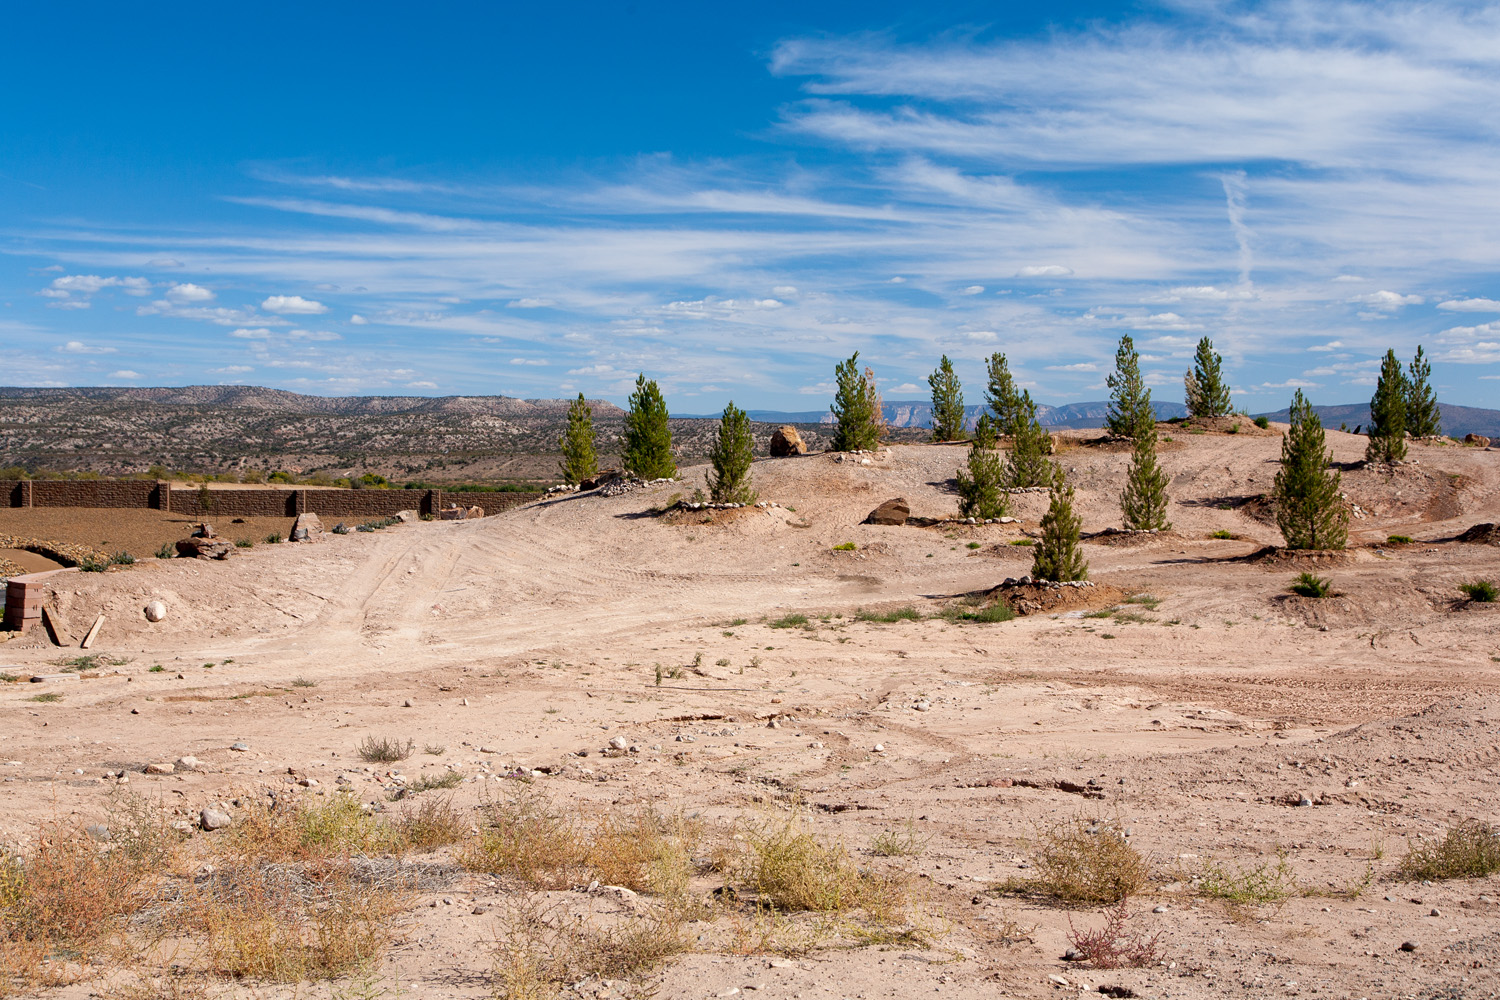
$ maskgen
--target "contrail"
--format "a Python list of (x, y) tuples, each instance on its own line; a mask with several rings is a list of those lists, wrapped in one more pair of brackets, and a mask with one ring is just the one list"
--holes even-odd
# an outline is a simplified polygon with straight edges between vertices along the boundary
[(1245, 172), (1240, 171), (1220, 175), (1226, 198), (1228, 218), (1239, 248), (1240, 285), (1247, 290), (1251, 284), (1252, 254), (1250, 243), (1250, 231), (1243, 221), (1246, 204)]

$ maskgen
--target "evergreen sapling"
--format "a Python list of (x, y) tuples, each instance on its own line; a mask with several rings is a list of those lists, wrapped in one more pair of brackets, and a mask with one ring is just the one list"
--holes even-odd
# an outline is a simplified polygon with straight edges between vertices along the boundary
[(948, 357), (944, 355), (941, 359), (939, 366), (928, 378), (932, 396), (933, 441), (938, 442), (963, 440), (964, 432), (964, 422), (965, 414), (961, 384)]
[(753, 442), (748, 416), (731, 401), (723, 411), (718, 436), (710, 454), (711, 468), (708, 478), (711, 500), (716, 503), (751, 503), (756, 499), (751, 487), (751, 466), (753, 459)]
[(1371, 417), (1368, 432), (1369, 439), (1365, 454), (1365, 461), (1373, 463), (1392, 463), (1404, 459), (1406, 454), (1407, 402), (1410, 390), (1401, 366), (1392, 349), (1388, 351), (1382, 364), (1375, 392), (1370, 404)]
[(1041, 539), (1036, 548), (1031, 574), (1034, 578), (1058, 582), (1087, 580), (1088, 568), (1079, 544), (1081, 519), (1073, 510), (1074, 488), (1068, 483), (1062, 469), (1054, 466), (1049, 508), (1041, 522)]
[(1137, 439), (1125, 488), (1121, 497), (1122, 520), (1125, 528), (1131, 530), (1167, 530), (1172, 526), (1166, 517), (1169, 498), (1167, 493), (1168, 477), (1157, 461), (1157, 433), (1154, 425)]
[(1341, 474), (1326, 469), (1332, 459), (1331, 451), (1325, 450), (1325, 436), (1320, 420), (1300, 390), (1295, 393), (1290, 409), (1290, 426), (1283, 440), (1281, 466), (1276, 476), (1272, 493), (1277, 523), (1289, 549), (1343, 549), (1347, 540), (1347, 516), (1340, 494)]
[(591, 407), (581, 392), (577, 399), (570, 404), (567, 415), (567, 423), (560, 442), (562, 458), (558, 468), (566, 483), (577, 484), (597, 474), (597, 460), (595, 448)]
[(1054, 464), (1047, 457), (1052, 451), (1052, 438), (1036, 419), (1036, 408), (1027, 391), (1023, 391), (1016, 403), (1012, 437), (1012, 447), (1004, 476), (1005, 486), (1012, 488), (1046, 486), (1051, 484)]
[(968, 455), (967, 470), (958, 470), (959, 516), (986, 519), (1005, 516), (1008, 508), (1008, 496), (1002, 490), (1002, 470), (999, 455), (996, 449), (997, 439), (993, 424), (987, 413), (979, 418)]
[(1214, 351), (1211, 339), (1205, 336), (1199, 342), (1196, 350), (1193, 369), (1185, 374), (1186, 402), (1190, 417), (1204, 419), (1228, 416), (1233, 412), (1229, 386), (1223, 381), (1221, 356)]
[(1106, 417), (1106, 428), (1111, 436), (1135, 439), (1141, 435), (1148, 424), (1154, 425), (1155, 419), (1150, 399), (1150, 391), (1145, 386), (1139, 367), (1139, 356), (1129, 335), (1123, 335), (1117, 349), (1115, 371), (1106, 378), (1111, 392), (1111, 404)]
[(858, 365), (858, 351), (848, 359), (836, 365), (836, 391), (835, 400), (831, 407), (837, 423), (832, 447), (837, 451), (874, 450), (878, 445), (883, 419), (879, 411), (880, 402), (878, 393), (875, 389), (873, 374), (867, 367), (862, 375)]
[(1442, 435), (1441, 416), (1435, 392), (1430, 384), (1431, 365), (1424, 355), (1423, 347), (1419, 345), (1414, 358), (1408, 368), (1406, 418), (1407, 429), (1413, 438), (1435, 438)]
[(995, 416), (996, 428), (999, 434), (1013, 437), (1022, 414), (1022, 401), (1009, 371), (1006, 356), (1002, 353), (993, 353), (987, 363), (987, 379), (986, 402)]
[(671, 478), (676, 476), (667, 408), (657, 383), (640, 374), (629, 400), (629, 408), (624, 419), (625, 431), (622, 441), (622, 465), (627, 473), (645, 480)]

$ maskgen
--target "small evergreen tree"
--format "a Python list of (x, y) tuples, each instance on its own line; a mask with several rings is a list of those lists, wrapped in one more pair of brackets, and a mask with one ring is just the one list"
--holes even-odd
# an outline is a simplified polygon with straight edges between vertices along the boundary
[(999, 455), (996, 449), (997, 438), (993, 424), (987, 414), (979, 418), (968, 456), (967, 471), (957, 471), (958, 492), (960, 497), (959, 512), (960, 517), (993, 518), (1005, 516), (1008, 509), (1008, 495), (1002, 492), (1002, 471)]
[(1034, 578), (1058, 582), (1087, 580), (1088, 568), (1079, 546), (1081, 519), (1072, 508), (1074, 489), (1067, 481), (1060, 467), (1054, 465), (1049, 508), (1041, 522), (1042, 538), (1036, 548), (1031, 574)]
[(716, 503), (752, 503), (756, 496), (751, 488), (750, 470), (753, 459), (753, 441), (748, 416), (731, 401), (723, 411), (718, 436), (710, 455), (712, 468), (708, 477), (711, 500)]
[(1186, 405), (1192, 418), (1214, 418), (1228, 416), (1233, 412), (1229, 387), (1224, 381), (1222, 375), (1222, 357), (1214, 351), (1211, 339), (1205, 336), (1199, 341), (1195, 355), (1193, 369), (1185, 374)]
[(597, 474), (597, 465), (591, 407), (581, 392), (577, 399), (570, 404), (567, 416), (567, 424), (559, 443), (563, 458), (558, 467), (566, 483), (576, 484)]
[(858, 365), (858, 351), (848, 359), (836, 365), (836, 396), (831, 408), (837, 423), (833, 444), (835, 451), (874, 450), (878, 445), (883, 426), (879, 395), (875, 387), (873, 373), (867, 367), (862, 375)]
[(1407, 429), (1414, 438), (1432, 438), (1441, 436), (1441, 416), (1435, 392), (1430, 384), (1431, 366), (1424, 354), (1423, 348), (1419, 344), (1415, 357), (1408, 367), (1406, 418)]
[(1111, 435), (1119, 437), (1139, 438), (1148, 423), (1154, 425), (1155, 419), (1150, 400), (1150, 391), (1145, 386), (1139, 367), (1139, 356), (1129, 335), (1123, 335), (1117, 349), (1115, 371), (1106, 379), (1111, 392), (1111, 404), (1106, 417), (1106, 428)]
[(1347, 539), (1347, 515), (1340, 498), (1341, 474), (1326, 469), (1332, 459), (1331, 451), (1325, 450), (1325, 436), (1320, 420), (1299, 388), (1295, 393), (1290, 409), (1290, 427), (1283, 440), (1281, 466), (1275, 478), (1273, 496), (1277, 524), (1290, 549), (1343, 549)]
[(1403, 370), (1393, 351), (1389, 349), (1382, 364), (1375, 392), (1370, 404), (1371, 417), (1368, 431), (1369, 441), (1364, 455), (1367, 462), (1389, 463), (1402, 460), (1406, 454), (1406, 440), (1407, 420), (1406, 407), (1409, 389)]
[(1021, 414), (1021, 398), (1017, 391), (1004, 354), (996, 352), (988, 359), (986, 402), (994, 414), (998, 433), (1007, 436), (1014, 436)]
[(628, 410), (624, 421), (625, 431), (622, 441), (622, 464), (626, 472), (641, 479), (674, 478), (676, 474), (667, 407), (655, 380), (647, 380), (642, 372), (638, 377), (635, 390), (630, 397)]
[(1012, 432), (1012, 447), (1004, 475), (1005, 486), (1012, 488), (1048, 486), (1052, 482), (1053, 464), (1047, 457), (1052, 451), (1051, 437), (1036, 418), (1036, 408), (1027, 391), (1023, 391), (1015, 404), (1015, 414)]
[(1121, 506), (1124, 528), (1132, 530), (1167, 530), (1172, 526), (1166, 517), (1168, 501), (1167, 489), (1168, 478), (1157, 462), (1157, 433), (1154, 424), (1137, 438), (1126, 485), (1121, 497)]
[(933, 441), (937, 442), (962, 440), (964, 436), (964, 424), (965, 412), (961, 384), (949, 359), (944, 355), (941, 359), (939, 366), (928, 378), (932, 396), (933, 424)]

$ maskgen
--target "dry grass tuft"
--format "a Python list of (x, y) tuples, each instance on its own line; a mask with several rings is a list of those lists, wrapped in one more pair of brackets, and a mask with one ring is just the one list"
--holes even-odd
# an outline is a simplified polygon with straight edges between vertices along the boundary
[(1441, 841), (1418, 844), (1412, 848), (1400, 866), (1400, 874), (1415, 880), (1437, 880), (1484, 877), (1500, 870), (1500, 832), (1487, 823), (1470, 819), (1451, 827)]
[(587, 863), (595, 876), (602, 882), (660, 896), (679, 897), (686, 893), (694, 869), (692, 855), (702, 835), (702, 825), (680, 815), (663, 816), (647, 806), (627, 814), (609, 814), (592, 834), (587, 853)]
[(521, 884), (541, 888), (567, 888), (576, 882), (587, 861), (588, 847), (574, 819), (556, 810), (543, 792), (532, 786), (522, 786), (515, 798), (509, 801), (490, 800), (480, 806), (484, 821), (479, 836), (460, 851), (459, 860), (465, 867), (511, 879)]
[(597, 914), (574, 914), (561, 904), (549, 908), (537, 897), (526, 898), (502, 918), (501, 944), (495, 956), (495, 984), (501, 1000), (537, 1000), (558, 995), (563, 985), (594, 977), (601, 979), (634, 978), (652, 970), (667, 959), (686, 950), (690, 944), (679, 915), (670, 907), (613, 920)]
[(469, 831), (469, 824), (452, 802), (451, 797), (424, 798), (419, 804), (405, 806), (397, 822), (397, 830), (405, 847), (412, 851), (427, 852), (464, 840)]
[(905, 906), (908, 895), (905, 878), (898, 874), (886, 874), (862, 871), (842, 844), (825, 845), (804, 827), (796, 815), (785, 820), (769, 822), (752, 831), (747, 839), (750, 849), (742, 875), (743, 882), (758, 893), (763, 903), (782, 910), (839, 913), (862, 909), (872, 920), (885, 921)]
[(1150, 865), (1146, 858), (1132, 846), (1118, 826), (1101, 821), (1080, 818), (1056, 824), (1038, 837), (1034, 860), (1037, 876), (1028, 884), (1030, 888), (1065, 902), (1114, 904), (1144, 889), (1150, 875)]

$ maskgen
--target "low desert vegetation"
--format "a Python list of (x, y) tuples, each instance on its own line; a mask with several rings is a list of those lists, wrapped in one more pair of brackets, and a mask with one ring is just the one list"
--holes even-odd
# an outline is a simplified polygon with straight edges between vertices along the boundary
[(913, 606), (907, 606), (885, 612), (875, 612), (857, 608), (854, 618), (856, 621), (888, 624), (900, 621), (920, 621), (923, 617), (920, 611)]
[(409, 738), (404, 741), (386, 736), (377, 737), (372, 735), (364, 738), (356, 750), (361, 760), (370, 763), (393, 763), (408, 759), (415, 750), (415, 741)]
[(853, 542), (844, 542), (832, 546), (833, 551), (856, 551), (858, 546)]
[(1278, 904), (1300, 894), (1301, 890), (1285, 854), (1279, 853), (1274, 863), (1269, 861), (1253, 865), (1231, 865), (1211, 860), (1192, 881), (1197, 893), (1205, 898), (1236, 905)]
[(1393, 534), (1388, 536), (1387, 540), (1387, 544), (1392, 545), (1407, 545), (1412, 544), (1412, 539), (1409, 535)]
[(1479, 580), (1462, 584), (1458, 588), (1471, 603), (1495, 603), (1500, 592), (1493, 581), (1485, 580)]
[(1470, 819), (1450, 827), (1441, 840), (1416, 843), (1400, 864), (1400, 874), (1407, 879), (1433, 881), (1462, 878), (1481, 878), (1500, 871), (1500, 833), (1488, 823)]
[(1070, 915), (1067, 939), (1074, 950), (1093, 967), (1099, 969), (1140, 968), (1152, 967), (1163, 961), (1165, 952), (1159, 932), (1148, 934), (1143, 931), (1132, 931), (1129, 926), (1128, 901), (1124, 899), (1102, 910), (1103, 924), (1097, 928), (1077, 928)]
[(799, 628), (808, 626), (810, 622), (807, 615), (800, 613), (789, 613), (778, 619), (768, 622), (768, 627), (778, 629)]
[(1011, 888), (1042, 894), (1069, 904), (1118, 904), (1143, 890), (1150, 879), (1150, 862), (1134, 848), (1117, 823), (1079, 817), (1057, 823), (1039, 832), (1032, 849), (1035, 877), (1013, 884)]
[(1325, 598), (1331, 594), (1331, 582), (1327, 579), (1318, 577), (1310, 572), (1303, 572), (1288, 586), (1291, 592), (1300, 596), (1310, 598)]
[(1218, 529), (1210, 533), (1209, 537), (1215, 539), (1226, 540), (1233, 539), (1234, 536), (1232, 532), (1226, 529)]

